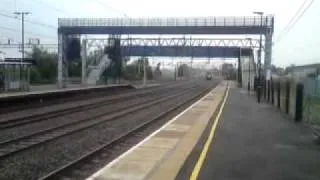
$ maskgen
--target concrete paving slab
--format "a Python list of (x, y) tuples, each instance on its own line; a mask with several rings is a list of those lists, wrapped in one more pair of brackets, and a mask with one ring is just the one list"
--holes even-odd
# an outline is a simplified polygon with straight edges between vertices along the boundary
[(169, 180), (174, 179), (188, 156), (197, 142), (202, 133), (221, 100), (226, 89), (226, 84), (223, 83), (217, 87), (203, 98), (170, 121), (153, 134), (148, 137), (144, 140), (139, 145), (132, 148), (119, 158), (108, 164), (99, 171), (87, 179), (89, 180), (147, 180), (151, 179), (160, 180)]

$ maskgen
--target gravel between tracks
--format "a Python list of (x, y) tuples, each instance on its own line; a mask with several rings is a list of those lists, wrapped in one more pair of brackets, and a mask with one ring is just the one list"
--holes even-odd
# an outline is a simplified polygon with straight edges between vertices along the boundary
[[(48, 119), (43, 121), (39, 121), (35, 123), (30, 123), (12, 128), (2, 129), (0, 131), (0, 141), (24, 135), (50, 127), (57, 126), (55, 125), (66, 123), (64, 122), (76, 121), (78, 117), (89, 117), (90, 115), (100, 113), (105, 111), (104, 109), (112, 110), (117, 108), (117, 104), (121, 101), (125, 101), (127, 102), (134, 99), (143, 98), (146, 94), (149, 96), (157, 93), (160, 95), (162, 90), (172, 90), (178, 84), (167, 84), (166, 86), (155, 88), (149, 88), (132, 91), (128, 93), (120, 94), (113, 96), (102, 97), (94, 99), (89, 99), (76, 102), (68, 102), (65, 104), (61, 104), (52, 106), (44, 107), (38, 109), (24, 110), (19, 114), (18, 112), (6, 114), (1, 116), (11, 119), (8, 117), (22, 117), (27, 116), (31, 114), (35, 114), (39, 113), (50, 112), (59, 109), (74, 107), (85, 104), (91, 104), (97, 102), (106, 102), (112, 104), (98, 105), (100, 106), (93, 109), (89, 109), (84, 111), (77, 111), (72, 113), (57, 117)], [(182, 85), (186, 83), (184, 82), (180, 83), (178, 85)]]
[[(132, 96), (129, 98), (119, 99), (110, 104), (104, 105), (100, 107), (96, 108), (69, 114), (51, 119), (46, 120), (35, 123), (28, 124), (12, 128), (4, 129), (0, 131), (0, 141), (13, 138), (16, 137), (26, 135), (31, 133), (36, 132), (42, 129), (45, 129), (49, 127), (54, 127), (68, 123), (75, 122), (95, 116), (100, 114), (104, 114), (115, 111), (124, 107), (128, 107), (130, 105), (144, 102), (147, 100), (151, 100), (161, 96), (165, 94), (165, 92), (161, 92), (157, 94), (150, 94), (149, 93), (147, 97), (143, 97), (140, 95), (136, 95)], [(127, 102), (124, 105), (123, 101)]]
[[(127, 90), (122, 93), (118, 92), (116, 92), (113, 94), (109, 94), (98, 96), (92, 97), (88, 96), (87, 99), (82, 98), (78, 99), (68, 100), (68, 98), (64, 99), (60, 99), (59, 101), (64, 101), (64, 103), (49, 105), (44, 105), (38, 108), (34, 108), (28, 109), (28, 107), (24, 108), (21, 108), (20, 110), (13, 112), (5, 113), (1, 113), (0, 116), (0, 122), (12, 119), (24, 117), (37, 114), (42, 114), (46, 112), (51, 112), (57, 110), (65, 109), (78, 106), (81, 105), (85, 105), (99, 102), (111, 99), (112, 98), (122, 97), (127, 96), (131, 96), (135, 94), (146, 92), (153, 90), (157, 91), (158, 89), (165, 88), (173, 86), (174, 87), (172, 84), (167, 84), (167, 85), (159, 87), (151, 87), (143, 89), (133, 89)], [(184, 82), (180, 83), (178, 84), (183, 84)]]
[[(162, 112), (165, 109), (167, 109), (173, 106), (182, 99), (190, 98), (193, 94), (202, 90), (210, 85), (198, 83), (199, 89), (191, 91), (181, 97), (173, 98), (172, 100), (162, 103), (157, 106), (150, 107), (141, 111), (136, 112), (117, 119), (116, 121), (108, 122), (102, 124), (86, 130), (78, 132), (32, 149), (19, 153), (0, 162), (0, 179), (35, 179), (76, 158), (93, 149), (102, 143), (107, 141), (116, 136), (120, 132), (129, 131), (133, 126), (146, 120), (147, 117), (151, 117)], [(116, 152), (121, 152), (120, 150), (116, 150)]]
[(0, 109), (0, 113), (4, 113), (11, 112), (19, 111), (24, 108), (30, 110), (36, 108), (41, 108), (44, 106), (56, 105), (59, 104), (64, 103), (68, 101), (77, 101), (90, 98), (91, 99), (96, 97), (107, 96), (117, 94), (119, 94), (132, 91), (133, 89), (129, 87), (117, 87), (113, 88), (104, 88), (97, 91), (95, 90), (87, 92), (73, 93), (69, 94), (68, 96), (64, 96), (60, 98), (56, 98), (58, 96), (52, 95), (50, 96), (55, 98), (51, 98), (45, 97), (44, 97), (40, 103), (40, 98), (23, 99), (26, 101), (20, 101), (16, 102), (15, 100), (12, 102), (1, 99)]

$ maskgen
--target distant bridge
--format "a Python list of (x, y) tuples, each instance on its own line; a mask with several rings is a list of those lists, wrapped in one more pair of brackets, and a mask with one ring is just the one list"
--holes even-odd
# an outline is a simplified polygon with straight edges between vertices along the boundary
[(267, 29), (271, 29), (273, 32), (274, 21), (273, 16), (266, 16), (262, 18), (257, 16), (249, 17), (237, 17), (205, 17), (183, 18), (106, 18), (97, 18), (93, 19), (87, 18), (64, 18), (58, 20), (58, 32), (64, 34), (255, 34), (266, 33)]
[[(154, 35), (205, 35), (224, 34), (228, 35), (235, 34), (242, 35), (246, 34), (251, 35), (264, 35), (265, 69), (270, 69), (271, 65), (272, 39), (274, 28), (274, 16), (235, 17), (204, 17), (182, 18), (93, 18), (68, 18), (58, 19), (58, 50), (59, 54), (58, 69), (58, 83), (61, 88), (65, 82), (67, 75), (66, 45), (68, 38), (73, 38), (83, 34), (107, 34), (113, 36), (118, 36), (134, 34), (139, 35), (143, 34)], [(122, 42), (122, 50), (123, 55), (131, 56), (135, 55), (156, 56), (179, 56), (183, 57), (187, 56), (196, 57), (239, 57), (247, 52), (252, 52), (251, 49), (257, 46), (253, 42), (250, 47), (240, 44), (224, 46), (218, 45), (211, 40), (204, 40), (204, 42), (210, 42), (211, 44), (202, 43), (201, 45), (193, 43), (195, 40), (177, 40), (178, 44), (174, 44), (172, 40), (167, 46), (160, 42), (167, 40), (161, 38), (152, 41), (148, 40), (150, 44), (145, 44), (141, 39), (138, 45), (133, 44), (132, 41), (127, 40), (127, 44)], [(82, 51), (86, 51), (87, 47), (86, 41), (84, 41), (86, 46), (82, 45)], [(82, 56), (83, 63), (85, 61), (85, 56)], [(152, 42), (158, 42), (153, 45)]]

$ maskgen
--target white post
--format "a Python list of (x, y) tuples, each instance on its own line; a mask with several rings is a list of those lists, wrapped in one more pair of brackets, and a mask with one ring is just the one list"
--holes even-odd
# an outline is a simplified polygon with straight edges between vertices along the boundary
[(88, 40), (84, 39), (82, 41), (81, 57), (82, 63), (82, 73), (81, 71), (82, 77), (82, 85), (86, 85), (86, 78), (87, 80), (86, 76), (87, 72), (86, 74), (87, 64), (86, 65), (87, 61), (87, 41)]
[(268, 30), (266, 34), (265, 35), (265, 62), (264, 67), (265, 65), (265, 72), (266, 80), (270, 80), (271, 76), (271, 65), (272, 49), (272, 32), (269, 32), (272, 30)]
[(58, 88), (63, 88), (63, 52), (64, 54), (63, 49), (63, 36), (62, 34), (58, 34), (58, 62), (57, 66), (58, 64), (57, 84)]
[(147, 75), (146, 70), (146, 59), (144, 56), (143, 65), (143, 74), (144, 72), (143, 77), (143, 85), (145, 88), (146, 84)]

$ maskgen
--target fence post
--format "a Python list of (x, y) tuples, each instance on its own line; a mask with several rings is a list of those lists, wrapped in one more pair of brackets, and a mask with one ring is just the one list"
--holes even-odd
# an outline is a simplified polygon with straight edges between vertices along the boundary
[(297, 85), (296, 92), (296, 101), (295, 118), (295, 122), (300, 122), (302, 121), (303, 105), (303, 85), (302, 83), (298, 83)]
[(290, 82), (288, 81), (286, 81), (286, 85), (285, 98), (286, 96), (285, 102), (286, 106), (285, 107), (285, 111), (288, 115), (289, 111), (290, 99)]
[(270, 80), (267, 80), (267, 99), (269, 103), (270, 101), (270, 93), (271, 89), (270, 84)]
[(267, 86), (266, 82), (267, 83), (265, 76), (263, 79), (263, 87), (264, 91), (263, 89), (264, 97), (265, 101), (267, 98), (267, 89), (266, 84)]
[(257, 77), (255, 75), (254, 80), (254, 91), (258, 90), (257, 89)]
[(271, 79), (271, 100), (273, 106), (274, 104), (274, 82), (272, 78)]
[(277, 106), (280, 110), (280, 88), (281, 84), (279, 79), (278, 83), (277, 92)]

